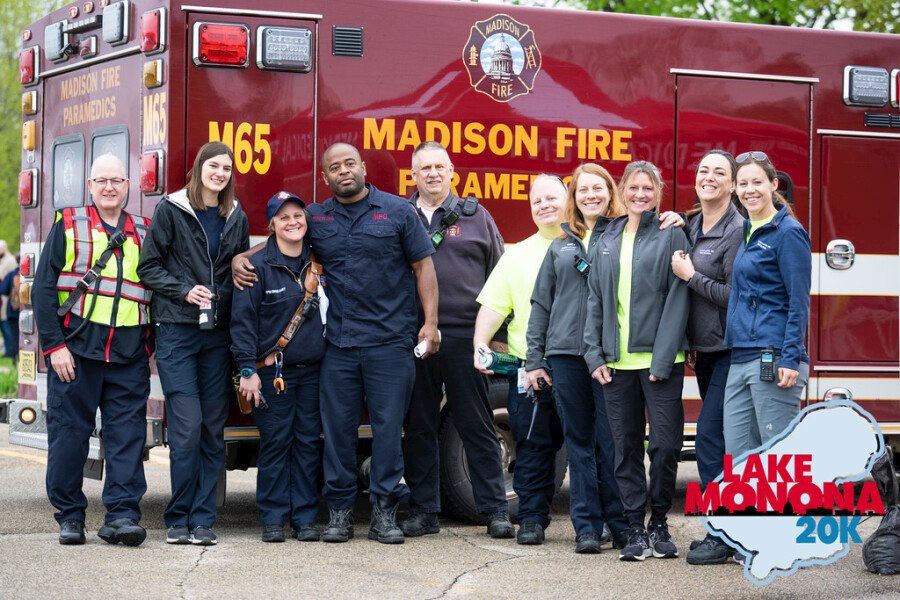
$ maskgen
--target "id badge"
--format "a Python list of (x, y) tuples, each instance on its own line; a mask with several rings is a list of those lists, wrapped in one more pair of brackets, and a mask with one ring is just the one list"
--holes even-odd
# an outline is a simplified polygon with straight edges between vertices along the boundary
[(517, 389), (519, 394), (524, 394), (526, 391), (526, 372), (524, 367), (520, 367), (517, 372)]

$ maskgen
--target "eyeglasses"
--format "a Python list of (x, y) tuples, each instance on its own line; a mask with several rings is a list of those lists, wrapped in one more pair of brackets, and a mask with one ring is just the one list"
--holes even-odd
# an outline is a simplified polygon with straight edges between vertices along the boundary
[(750, 151), (738, 155), (735, 159), (736, 163), (741, 164), (750, 160), (762, 162), (770, 162), (769, 158), (764, 152), (760, 151)]
[(106, 188), (107, 184), (111, 184), (114, 188), (118, 188), (122, 187), (127, 180), (120, 178), (97, 178), (91, 180), (101, 188), (101, 189)]

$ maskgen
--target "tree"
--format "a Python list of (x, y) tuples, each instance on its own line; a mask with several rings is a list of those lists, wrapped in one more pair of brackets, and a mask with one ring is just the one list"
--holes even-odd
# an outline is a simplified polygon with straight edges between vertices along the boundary
[(893, 33), (900, 31), (900, 0), (634, 0), (506, 0), (510, 3), (547, 6), (569, 7), (600, 11), (690, 18), (816, 28), (832, 28), (849, 25), (856, 30), (863, 31)]
[(18, 175), (21, 169), (21, 131), (22, 127), (21, 106), (22, 87), (19, 80), (18, 61), (18, 52), (21, 47), (21, 31), (42, 15), (61, 5), (62, 0), (40, 0), (29, 2), (0, 2), (0, 79), (0, 239), (6, 240), (13, 251), (19, 248), (20, 209), (18, 203)]

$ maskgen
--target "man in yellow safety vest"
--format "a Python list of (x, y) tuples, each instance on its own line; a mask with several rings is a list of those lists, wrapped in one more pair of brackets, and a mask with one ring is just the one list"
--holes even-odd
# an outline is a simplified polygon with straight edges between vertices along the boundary
[(48, 363), (47, 423), (48, 439), (47, 492), (60, 527), (60, 544), (83, 544), (87, 500), (82, 490), (84, 466), (99, 407), (106, 464), (106, 476), (102, 496), (107, 516), (97, 535), (109, 543), (136, 546), (144, 541), (147, 532), (139, 525), (141, 515), (139, 504), (146, 488), (142, 459), (146, 432), (146, 403), (150, 392), (149, 365), (152, 343), (149, 316), (150, 291), (142, 285), (136, 272), (141, 244), (150, 221), (123, 211), (130, 183), (123, 162), (109, 153), (95, 158), (88, 183), (92, 204), (79, 207), (80, 199), (54, 198), (54, 202), (65, 202), (71, 206), (61, 209), (45, 243), (35, 276), (32, 296), (42, 349)]

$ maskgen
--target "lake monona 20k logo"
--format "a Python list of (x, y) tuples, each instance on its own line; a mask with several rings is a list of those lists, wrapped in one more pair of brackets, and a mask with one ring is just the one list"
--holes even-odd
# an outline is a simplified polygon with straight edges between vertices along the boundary
[(507, 102), (518, 96), (529, 93), (533, 87), (536, 76), (541, 67), (541, 54), (536, 43), (534, 33), (529, 26), (521, 23), (506, 14), (498, 14), (486, 20), (477, 22), (471, 27), (470, 36), (464, 47), (462, 58), (473, 88), (500, 102)]

